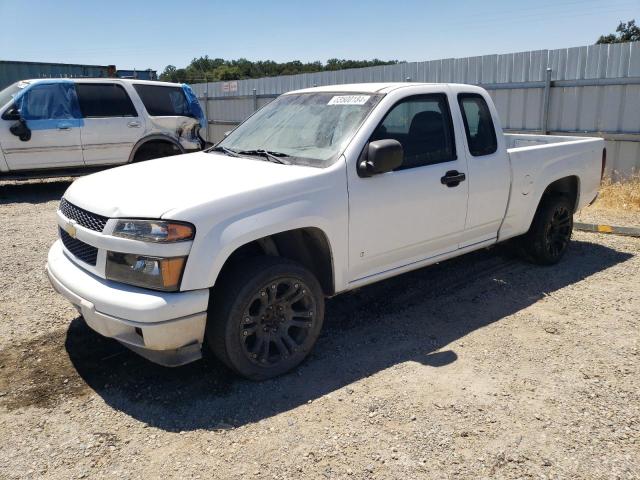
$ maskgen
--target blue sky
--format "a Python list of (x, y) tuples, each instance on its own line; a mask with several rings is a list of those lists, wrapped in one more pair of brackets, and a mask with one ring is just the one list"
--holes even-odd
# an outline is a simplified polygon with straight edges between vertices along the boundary
[(640, 19), (640, 0), (587, 0), (489, 1), (451, 0), (447, 1), (409, 0), (355, 2), (327, 0), (310, 2), (285, 0), (281, 1), (177, 1), (157, 0), (146, 2), (112, 0), (102, 1), (32, 1), (0, 0), (0, 60), (44, 61), (69, 63), (114, 64), (119, 68), (162, 69), (167, 65), (186, 66), (192, 58), (206, 54), (211, 57), (311, 61), (332, 58), (370, 59), (375, 57), (413, 61), (593, 44), (600, 34), (612, 32), (620, 20)]

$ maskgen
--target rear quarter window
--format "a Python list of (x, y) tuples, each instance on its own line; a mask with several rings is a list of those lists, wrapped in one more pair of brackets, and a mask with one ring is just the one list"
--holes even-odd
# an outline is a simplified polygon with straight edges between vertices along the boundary
[(463, 118), (469, 151), (474, 156), (482, 156), (491, 154), (497, 152), (497, 139), (493, 122), (489, 108), (486, 102), (482, 96), (478, 94), (468, 93), (458, 94), (458, 99)]
[(188, 102), (184, 92), (181, 87), (175, 87), (151, 85), (139, 84), (135, 84), (134, 87), (141, 99), (149, 115), (154, 116), (192, 116)]

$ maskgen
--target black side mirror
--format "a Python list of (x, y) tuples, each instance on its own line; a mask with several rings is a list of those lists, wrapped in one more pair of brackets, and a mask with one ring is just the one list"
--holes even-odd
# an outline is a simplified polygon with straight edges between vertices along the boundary
[(14, 135), (19, 137), (21, 141), (29, 141), (31, 137), (31, 131), (28, 127), (24, 119), (21, 118), (10, 126), (10, 132)]
[(2, 114), (2, 119), (7, 120), (20, 120), (21, 116), (20, 112), (17, 107), (13, 105), (5, 111), (3, 115)]
[(372, 141), (368, 145), (364, 158), (359, 161), (357, 169), (360, 177), (370, 177), (374, 175), (389, 172), (401, 166), (403, 161), (403, 147), (397, 140), (389, 139)]

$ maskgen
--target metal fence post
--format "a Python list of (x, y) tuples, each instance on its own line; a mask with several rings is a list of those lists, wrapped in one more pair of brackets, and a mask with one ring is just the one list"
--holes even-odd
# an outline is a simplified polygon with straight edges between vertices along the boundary
[(254, 87), (253, 92), (253, 106), (254, 112), (258, 110), (258, 102), (257, 95), (257, 91)]
[(204, 78), (205, 82), (205, 115), (207, 124), (206, 127), (206, 135), (205, 139), (208, 143), (210, 137), (209, 132), (209, 121), (211, 120), (209, 116), (209, 84), (207, 80), (206, 73)]
[(552, 72), (551, 68), (547, 68), (545, 74), (545, 82), (543, 96), (543, 103), (541, 115), (541, 129), (543, 134), (546, 135), (549, 133), (548, 123), (549, 119), (550, 100), (551, 76)]

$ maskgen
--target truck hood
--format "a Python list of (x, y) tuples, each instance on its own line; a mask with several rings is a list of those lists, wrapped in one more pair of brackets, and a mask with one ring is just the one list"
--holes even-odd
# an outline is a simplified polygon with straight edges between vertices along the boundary
[(234, 157), (213, 153), (198, 152), (189, 154), (163, 158), (106, 170), (75, 180), (64, 195), (67, 200), (81, 208), (107, 217), (160, 218), (167, 212), (188, 210), (203, 204), (245, 196), (255, 198), (261, 197), (260, 191), (286, 196), (288, 185), (300, 185), (300, 180), (318, 175), (323, 169), (303, 166), (277, 164), (257, 159)]

